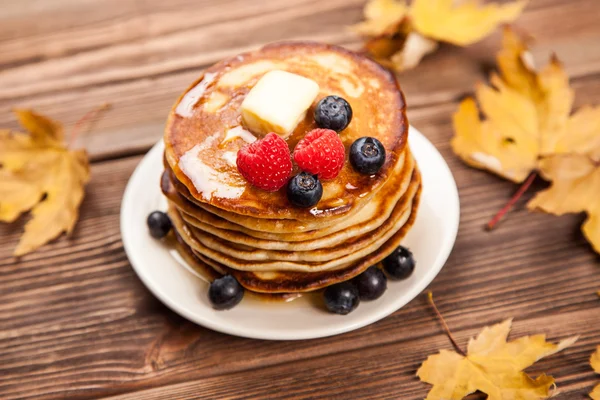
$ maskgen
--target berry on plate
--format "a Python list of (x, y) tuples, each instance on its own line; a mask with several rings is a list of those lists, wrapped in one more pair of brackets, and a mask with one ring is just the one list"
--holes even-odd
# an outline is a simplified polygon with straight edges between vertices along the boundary
[(338, 314), (345, 315), (357, 308), (360, 302), (358, 289), (351, 283), (346, 281), (327, 287), (324, 292), (324, 299), (326, 307), (330, 312)]
[(162, 239), (168, 234), (172, 227), (172, 223), (169, 217), (166, 213), (159, 211), (154, 211), (148, 215), (147, 220), (147, 225), (151, 236), (156, 239)]
[(237, 305), (242, 299), (244, 295), (244, 289), (232, 275), (226, 275), (213, 281), (210, 285), (208, 293), (209, 300), (215, 309), (220, 310), (224, 310), (229, 309)]
[(361, 274), (355, 278), (354, 282), (358, 290), (359, 294), (361, 300), (374, 300), (382, 296), (387, 288), (387, 277), (380, 269), (375, 266), (371, 266)]
[(292, 178), (288, 183), (287, 192), (288, 199), (290, 203), (298, 207), (307, 208), (311, 207), (317, 204), (321, 198), (323, 193), (323, 187), (317, 176), (315, 176), (305, 172), (301, 172)]
[(362, 174), (371, 175), (377, 173), (381, 168), (385, 162), (386, 154), (384, 146), (378, 139), (370, 137), (363, 137), (356, 140), (352, 145), (350, 151), (349, 160), (356, 171)]
[(382, 261), (383, 267), (392, 279), (397, 280), (407, 279), (413, 272), (416, 264), (412, 252), (405, 247), (400, 246), (396, 249)]
[(290, 151), (286, 141), (274, 133), (269, 133), (263, 138), (243, 147), (238, 151), (236, 163), (238, 170), (247, 181), (254, 186), (267, 191), (277, 191), (286, 184), (290, 176), (292, 169), (292, 165)]
[(345, 150), (344, 145), (335, 131), (328, 129), (314, 129), (308, 133), (299, 141), (294, 150), (293, 159), (301, 169), (314, 175), (318, 175), (320, 179), (327, 180), (335, 178), (338, 175), (344, 164), (345, 154)]
[(348, 126), (352, 119), (352, 109), (349, 103), (344, 99), (338, 96), (331, 95), (320, 100), (315, 109), (314, 118), (318, 126), (322, 128), (331, 129), (337, 132), (344, 130)]

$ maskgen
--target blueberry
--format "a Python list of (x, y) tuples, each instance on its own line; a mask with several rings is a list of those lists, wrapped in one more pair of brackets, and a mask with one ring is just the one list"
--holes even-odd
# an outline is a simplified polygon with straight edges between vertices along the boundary
[(358, 290), (359, 294), (361, 300), (374, 300), (382, 296), (387, 288), (387, 277), (380, 269), (375, 266), (371, 266), (356, 278), (355, 278), (354, 282)]
[(320, 201), (323, 193), (323, 187), (317, 176), (305, 172), (301, 172), (295, 176), (288, 182), (287, 191), (288, 200), (294, 205), (298, 207), (307, 208), (314, 206)]
[(389, 274), (392, 279), (399, 280), (406, 279), (413, 273), (416, 263), (412, 253), (407, 248), (400, 246), (389, 255), (382, 261), (383, 266), (386, 272)]
[(151, 236), (157, 239), (163, 238), (168, 234), (172, 227), (172, 224), (170, 219), (166, 213), (158, 211), (153, 211), (147, 218), (147, 224)]
[(352, 145), (350, 151), (349, 159), (354, 169), (361, 174), (371, 175), (376, 173), (380, 170), (384, 163), (386, 158), (385, 148), (381, 142), (375, 138), (369, 137), (363, 137), (356, 140)]
[(343, 282), (327, 287), (325, 290), (324, 295), (325, 305), (330, 312), (345, 315), (351, 312), (359, 305), (360, 301), (358, 289), (350, 282)]
[(221, 310), (229, 309), (237, 305), (242, 299), (244, 295), (244, 289), (232, 275), (226, 275), (213, 281), (210, 286), (208, 293), (209, 300), (212, 304), (214, 309)]
[(315, 109), (314, 118), (317, 124), (320, 128), (331, 129), (339, 132), (343, 130), (348, 126), (352, 119), (352, 109), (349, 103), (341, 97), (331, 95), (320, 100)]

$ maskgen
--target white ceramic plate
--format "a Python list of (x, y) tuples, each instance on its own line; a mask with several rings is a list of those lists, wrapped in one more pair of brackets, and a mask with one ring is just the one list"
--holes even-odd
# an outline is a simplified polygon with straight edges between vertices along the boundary
[(414, 254), (417, 264), (414, 274), (405, 281), (388, 281), (388, 289), (382, 297), (374, 301), (363, 301), (356, 310), (345, 316), (330, 314), (302, 298), (289, 303), (275, 303), (263, 302), (247, 296), (239, 305), (228, 311), (214, 311), (207, 298), (208, 284), (200, 277), (171, 249), (161, 242), (153, 239), (148, 233), (146, 222), (147, 215), (154, 210), (166, 210), (166, 202), (160, 190), (159, 181), (163, 169), (162, 162), (163, 145), (162, 141), (153, 147), (140, 163), (130, 179), (124, 195), (121, 211), (121, 229), (124, 246), (133, 267), (140, 278), (153, 294), (174, 311), (196, 323), (214, 330), (234, 335), (260, 339), (281, 340), (309, 339), (339, 334), (360, 328), (387, 316), (402, 307), (423, 291), (439, 272), (447, 259), (455, 241), (459, 222), (459, 202), (456, 184), (446, 163), (434, 146), (418, 131), (411, 127), (409, 138), (409, 143), (422, 173), (423, 188), (418, 216), (413, 227), (403, 242)]

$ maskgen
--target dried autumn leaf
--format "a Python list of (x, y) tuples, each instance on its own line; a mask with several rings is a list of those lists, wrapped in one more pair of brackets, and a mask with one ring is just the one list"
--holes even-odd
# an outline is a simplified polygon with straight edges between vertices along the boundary
[(479, 41), (489, 34), (501, 24), (514, 21), (521, 13), (526, 5), (527, 1), (517, 1), (501, 5), (492, 3), (482, 5), (478, 0), (466, 0), (458, 2), (454, 0), (414, 0), (410, 11), (410, 15), (416, 30), (425, 37), (462, 46), (466, 46)]
[(443, 350), (438, 354), (429, 356), (417, 372), (417, 376), (423, 381), (433, 385), (427, 397), (428, 400), (458, 400), (478, 390), (487, 394), (489, 400), (519, 399), (523, 400), (548, 398), (551, 394), (551, 388), (555, 385), (553, 377), (543, 374), (532, 380), (523, 370), (543, 358), (556, 353), (573, 344), (578, 339), (575, 337), (564, 340), (557, 344), (546, 342), (545, 335), (538, 335), (522, 337), (511, 342), (506, 341), (511, 328), (512, 320), (507, 320), (499, 324), (484, 328), (478, 337), (469, 341), (467, 355), (463, 356), (453, 351)]
[(64, 132), (61, 124), (42, 115), (34, 113), (29, 110), (15, 110), (15, 113), (22, 127), (30, 134), (33, 141), (40, 145), (45, 144), (51, 146), (59, 146), (64, 139)]
[[(590, 364), (596, 373), (600, 374), (600, 346), (598, 346), (595, 353), (594, 352), (590, 358)], [(590, 394), (590, 397), (594, 400), (600, 400), (600, 385), (599, 383)]]
[[(455, 136), (452, 141), (453, 150), (466, 162), (474, 167), (487, 169), (515, 182), (523, 182), (530, 172), (538, 167), (538, 160), (542, 155), (556, 152), (568, 142), (567, 123), (574, 95), (568, 84), (568, 77), (556, 58), (538, 74), (531, 67), (528, 61), (530, 57), (525, 46), (513, 32), (507, 28), (504, 33), (503, 48), (498, 55), (497, 59), (501, 75), (492, 74), (491, 79), (492, 87), (482, 84), (477, 85), (476, 94), (480, 110), (473, 99), (469, 98), (463, 101), (454, 116)], [(479, 110), (485, 115), (484, 121), (479, 119)]]
[(415, 67), (424, 56), (434, 51), (438, 46), (437, 42), (426, 38), (416, 32), (412, 29), (408, 19), (403, 19), (399, 23), (391, 25), (385, 32), (366, 41), (365, 48), (372, 58), (381, 64), (389, 68), (399, 71), (409, 69)]
[(426, 37), (414, 31), (408, 34), (405, 39), (401, 51), (398, 51), (391, 56), (390, 61), (396, 70), (400, 71), (414, 68), (419, 64), (423, 57), (435, 51), (439, 47), (437, 42)]
[[(455, 136), (452, 140), (452, 148), (466, 163), (474, 167), (488, 170), (515, 182), (522, 182), (534, 171), (539, 171), (544, 178), (553, 182), (549, 189), (539, 194), (530, 202), (529, 207), (558, 215), (575, 212), (588, 212), (588, 219), (583, 226), (584, 233), (597, 252), (600, 252), (600, 207), (596, 199), (600, 186), (600, 107), (584, 107), (571, 115), (574, 98), (573, 90), (569, 86), (568, 77), (559, 61), (554, 56), (549, 64), (538, 73), (532, 68), (528, 51), (524, 43), (510, 30), (506, 28), (502, 48), (497, 57), (500, 75), (491, 75), (491, 87), (480, 83), (476, 89), (477, 104), (473, 98), (464, 99), (454, 117)], [(485, 119), (480, 119), (480, 112), (484, 115)]]
[(70, 233), (77, 220), (79, 207), (84, 195), (84, 185), (89, 181), (89, 164), (87, 155), (84, 150), (71, 151), (62, 142), (64, 136), (61, 124), (28, 110), (15, 110), (17, 117), (28, 133), (11, 132), (6, 130), (0, 131), (0, 178), (2, 182), (0, 186), (0, 222), (13, 222), (23, 213), (31, 209), (32, 217), (25, 226), (25, 231), (14, 253), (16, 257), (34, 250), (65, 232)]
[(540, 159), (548, 155), (568, 153), (586, 154), (593, 158), (600, 158), (600, 107), (585, 107), (570, 116), (575, 94), (568, 84), (568, 77), (559, 61), (554, 56), (549, 64), (539, 74), (531, 67), (530, 54), (522, 41), (509, 29), (505, 29), (502, 49), (497, 56), (500, 75), (493, 74), (491, 78), (492, 87), (482, 84), (477, 85), (476, 94), (480, 109), (487, 119), (480, 120), (478, 107), (472, 98), (463, 101), (454, 117), (455, 136), (452, 141), (453, 150), (470, 165), (489, 170), (516, 182), (521, 182), (534, 170), (538, 168)]
[(390, 27), (402, 21), (408, 12), (408, 7), (405, 2), (394, 0), (370, 0), (365, 4), (364, 11), (365, 21), (357, 24), (352, 27), (357, 33), (368, 36), (378, 36), (383, 34), (390, 29)]
[(574, 154), (560, 154), (543, 158), (540, 163), (540, 173), (545, 179), (553, 182), (549, 189), (539, 192), (528, 204), (529, 209), (538, 209), (552, 214), (559, 215), (570, 213), (586, 212), (588, 216), (582, 227), (584, 235), (594, 248), (596, 252), (600, 253), (600, 203), (597, 198), (600, 191), (600, 161), (595, 161), (586, 155)]
[(352, 26), (354, 31), (368, 38), (365, 45), (366, 51), (377, 61), (390, 68), (400, 71), (415, 67), (424, 56), (436, 50), (438, 46), (437, 41), (443, 41), (463, 46), (479, 41), (493, 31), (499, 24), (515, 20), (526, 5), (526, 1), (517, 1), (503, 5), (491, 4), (482, 5), (476, 0), (457, 1), (453, 0), (414, 0), (409, 8), (405, 1), (393, 0), (369, 0), (364, 7), (365, 21)]
[(403, 49), (406, 39), (406, 37), (409, 33), (411, 28), (407, 20), (403, 19), (389, 27), (388, 30), (366, 41), (365, 47), (369, 54), (378, 61), (387, 62), (395, 53), (399, 52)]

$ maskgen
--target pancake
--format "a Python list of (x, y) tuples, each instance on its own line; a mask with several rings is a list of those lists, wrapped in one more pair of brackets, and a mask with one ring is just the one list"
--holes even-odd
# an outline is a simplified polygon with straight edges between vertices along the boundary
[[(248, 216), (249, 221), (233, 221), (246, 227), (251, 221), (280, 219), (306, 222), (307, 230), (320, 228), (318, 223), (331, 224), (331, 218), (356, 212), (375, 196), (394, 172), (402, 169), (404, 149), (407, 141), (408, 125), (405, 113), (405, 101), (393, 74), (367, 58), (339, 47), (314, 43), (297, 42), (275, 44), (221, 62), (207, 69), (201, 78), (180, 97), (171, 111), (165, 129), (165, 158), (176, 179), (184, 186), (197, 204), (202, 204), (205, 210), (228, 220), (244, 216)], [(337, 178), (323, 183), (324, 194), (317, 206), (309, 210), (290, 206), (284, 190), (267, 192), (249, 185), (229, 160), (245, 143), (244, 134), (225, 141), (229, 131), (240, 128), (240, 106), (247, 93), (266, 72), (277, 69), (308, 77), (320, 85), (319, 95), (287, 141), (291, 149), (310, 130), (317, 127), (312, 116), (316, 102), (323, 97), (334, 94), (344, 97), (353, 107), (353, 121), (340, 135), (348, 155), (350, 145), (357, 139), (364, 136), (376, 136), (386, 148), (386, 160), (380, 171), (374, 175), (361, 175), (346, 162)], [(185, 174), (182, 167), (191, 159), (196, 173)], [(275, 226), (264, 229), (277, 231), (279, 227)]]
[[(363, 194), (361, 200), (365, 200), (361, 207), (357, 207), (345, 214), (339, 214), (326, 219), (319, 218), (318, 210), (311, 209), (315, 214), (312, 220), (275, 219), (265, 218), (256, 219), (250, 216), (233, 213), (225, 210), (221, 210), (215, 207), (197, 201), (188, 190), (186, 186), (179, 182), (177, 177), (167, 164), (166, 168), (170, 174), (170, 179), (177, 192), (181, 194), (189, 201), (194, 204), (195, 213), (202, 212), (214, 215), (231, 222), (256, 231), (286, 233), (293, 233), (304, 232), (312, 230), (322, 230), (337, 225), (344, 220), (358, 213), (367, 203), (374, 198), (374, 194)], [(415, 160), (409, 154), (408, 158), (404, 153), (411, 153), (407, 150), (402, 152), (402, 154), (399, 158), (400, 161), (395, 168), (390, 179), (410, 179)], [(325, 181), (324, 188), (324, 197), (327, 185)], [(289, 205), (290, 209), (295, 207)]]
[[(210, 283), (224, 274), (219, 272), (208, 264), (201, 260), (183, 240), (179, 234), (175, 233), (175, 239), (174, 244), (175, 248), (189, 267), (193, 269), (195, 273)], [(251, 291), (250, 295), (258, 298), (263, 301), (289, 301), (299, 297), (300, 293), (260, 293), (262, 292)]]
[[(255, 237), (255, 235), (243, 233), (236, 230), (220, 229), (211, 225), (202, 223), (189, 216), (174, 202), (182, 213), (182, 217), (187, 224), (204, 232), (229, 242), (237, 246), (241, 245), (256, 249), (273, 250), (304, 251), (336, 246), (354, 238), (361, 236), (378, 228), (389, 218), (400, 197), (395, 192), (387, 196), (382, 196), (381, 201), (373, 201), (361, 210), (359, 214), (330, 229), (332, 232), (328, 234), (328, 230), (310, 231), (302, 234), (305, 240), (301, 240), (292, 234), (272, 234), (268, 239)], [(404, 182), (397, 192), (405, 194), (409, 182)], [(276, 239), (281, 236), (280, 240)]]
[[(349, 280), (355, 277), (372, 265), (376, 265), (398, 247), (414, 223), (416, 218), (420, 199), (421, 190), (420, 186), (412, 202), (411, 215), (403, 226), (382, 246), (371, 254), (363, 258), (357, 263), (339, 269), (311, 273), (288, 271), (256, 272), (235, 270), (210, 260), (199, 254), (194, 252), (195, 257), (202, 263), (203, 268), (211, 268), (223, 275), (229, 274), (235, 277), (241, 285), (251, 292), (266, 293), (300, 293), (318, 290), (333, 284)], [(181, 236), (186, 245), (191, 238), (187, 237), (185, 224), (176, 212), (172, 217), (176, 231), (181, 232)]]
[[(185, 91), (171, 110), (165, 129), (164, 171), (160, 187), (168, 201), (177, 250), (196, 273), (209, 281), (231, 274), (250, 293), (257, 293), (266, 298), (286, 299), (353, 278), (369, 267), (378, 263), (398, 247), (416, 219), (421, 194), (421, 174), (407, 144), (408, 126), (405, 113), (405, 102), (394, 75), (367, 58), (339, 47), (307, 42), (274, 44), (221, 62), (207, 69), (200, 78)], [(316, 205), (307, 209), (294, 206), (288, 200), (285, 186), (274, 192), (265, 191), (250, 185), (238, 171), (236, 163), (237, 153), (244, 145), (260, 138), (261, 134), (242, 124), (241, 104), (263, 75), (272, 70), (285, 71), (311, 79), (318, 84), (319, 93), (289, 136), (292, 124), (286, 125), (284, 139), (291, 151), (308, 132), (317, 127), (313, 116), (317, 102), (326, 96), (337, 95), (348, 101), (352, 109), (352, 121), (338, 134), (347, 154), (340, 173), (332, 180), (322, 180), (323, 195)], [(349, 161), (350, 147), (355, 140), (366, 136), (376, 137), (384, 146), (386, 156), (382, 168), (372, 175), (360, 174)], [(253, 98), (254, 107), (250, 112), (266, 113), (275, 120), (287, 113), (286, 108), (278, 108), (278, 101), (293, 108), (294, 102), (287, 103), (287, 93), (280, 98), (275, 84), (269, 90)], [(309, 82), (312, 91), (295, 115), (300, 115), (317, 91), (317, 85)], [(263, 120), (251, 126), (263, 132)], [(302, 92), (303, 86), (298, 86), (289, 96)], [(292, 175), (300, 172), (299, 166), (294, 164)], [(297, 119), (286, 119), (284, 125)]]
[(203, 261), (195, 254), (191, 248), (183, 239), (178, 231), (174, 230), (175, 241), (174, 242), (174, 246), (178, 253), (189, 266), (203, 279), (208, 282), (211, 282), (223, 276), (226, 272), (223, 268), (216, 268)]
[[(397, 204), (389, 219), (373, 232), (350, 240), (338, 246), (310, 251), (283, 251), (252, 249), (244, 251), (210, 237), (210, 235), (193, 227), (186, 226), (186, 234), (190, 237), (188, 244), (197, 252), (230, 268), (245, 271), (300, 271), (311, 272), (328, 270), (351, 263), (374, 251), (391, 237), (403, 226), (410, 216), (411, 212), (413, 199), (420, 187), (420, 176), (417, 171), (415, 179), (404, 197)], [(175, 219), (184, 223), (181, 215), (172, 204), (169, 211)]]
[[(406, 221), (410, 215), (412, 200), (420, 184), (420, 177), (417, 172), (407, 192), (395, 206), (389, 218), (382, 224), (373, 230), (360, 235), (346, 237), (342, 242), (335, 246), (324, 246), (307, 249), (302, 248), (303, 242), (295, 242), (290, 245), (288, 250), (270, 250), (260, 249), (250, 243), (242, 246), (231, 240), (224, 240), (216, 237), (195, 227), (190, 226), (189, 229), (193, 237), (198, 241), (198, 245), (193, 247), (197, 251), (234, 268), (244, 270), (248, 264), (257, 270), (264, 268), (268, 270), (274, 268), (263, 267), (264, 262), (275, 261), (284, 261), (313, 263), (336, 260), (342, 258), (345, 262), (356, 259), (371, 252), (373, 248), (379, 246), (395, 233)], [(244, 261), (235, 264), (230, 264), (224, 260), (236, 259)], [(285, 263), (278, 263), (277, 269), (285, 271)], [(315, 247), (317, 240), (308, 242), (309, 247)], [(320, 268), (327, 268), (327, 263), (319, 265)], [(259, 260), (260, 263), (251, 263)]]
[[(408, 157), (401, 175), (393, 176), (377, 198), (372, 199), (364, 208), (329, 227), (301, 232), (282, 228), (274, 229), (283, 225), (288, 221), (271, 221), (272, 229), (268, 232), (258, 231), (257, 228), (265, 230), (264, 219), (255, 224), (248, 223), (249, 227), (240, 225), (200, 209), (179, 194), (173, 185), (172, 178), (164, 176), (161, 184), (163, 192), (183, 213), (183, 218), (190, 224), (207, 232), (225, 239), (235, 236), (234, 242), (267, 249), (291, 249), (286, 242), (315, 241), (315, 248), (326, 246), (315, 240), (327, 237), (331, 243), (329, 247), (342, 241), (374, 229), (389, 217), (395, 204), (404, 193), (411, 181), (415, 166), (414, 158)], [(263, 241), (257, 241), (252, 238), (263, 239)], [(339, 232), (337, 236), (332, 235)]]
[(397, 231), (406, 221), (410, 215), (410, 209), (412, 202), (408, 202), (407, 209), (398, 211), (392, 220), (378, 228), (372, 233), (368, 233), (358, 238), (349, 240), (337, 246), (307, 251), (289, 251), (256, 249), (247, 247), (243, 248), (235, 246), (228, 242), (220, 240), (209, 234), (204, 233), (195, 228), (190, 229), (197, 242), (195, 250), (231, 267), (241, 270), (259, 271), (264, 270), (301, 270), (308, 271), (329, 269), (338, 265), (354, 261), (369, 253), (383, 243)]

